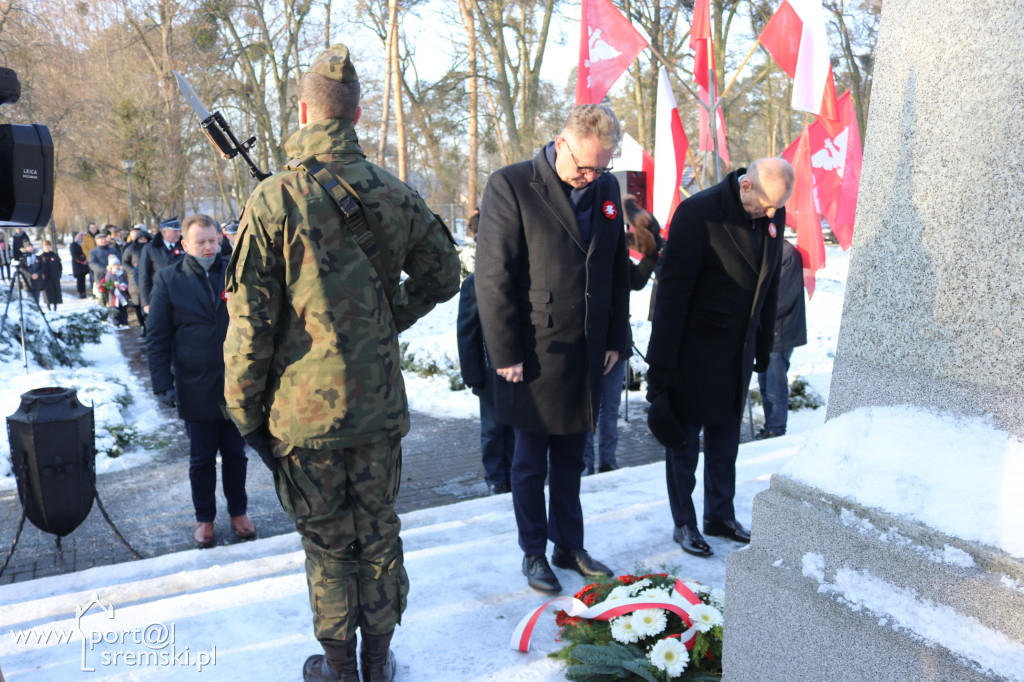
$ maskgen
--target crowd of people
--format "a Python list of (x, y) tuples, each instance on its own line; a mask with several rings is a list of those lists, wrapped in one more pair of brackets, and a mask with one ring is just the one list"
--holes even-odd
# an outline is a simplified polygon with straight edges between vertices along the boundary
[[(323, 650), (305, 661), (303, 680), (391, 681), (397, 666), (390, 644), (410, 591), (395, 505), (401, 476), (402, 440), (410, 425), (397, 335), (460, 290), (461, 267), (451, 232), (414, 190), (364, 158), (355, 129), (361, 115), (359, 78), (346, 45), (333, 45), (318, 56), (300, 81), (297, 114), (302, 127), (284, 145), (293, 161), (257, 186), (238, 221), (222, 226), (208, 215), (166, 218), (152, 235), (140, 224), (123, 236), (118, 227), (90, 224), (69, 247), (79, 297), (93, 293), (111, 312), (112, 325), (125, 327), (131, 310), (144, 335), (153, 391), (163, 406), (176, 409), (188, 433), (196, 546), (213, 546), (217, 455), (233, 532), (241, 540), (255, 537), (245, 490), (248, 445), (271, 471), (280, 503), (302, 537), (314, 632)], [(628, 319), (630, 294), (656, 277), (647, 360), (648, 426), (664, 449), (673, 539), (689, 555), (711, 556), (704, 534), (748, 544), (751, 536), (733, 507), (740, 422), (752, 373), (758, 371), (766, 406), (762, 439), (784, 434), (788, 362), (804, 319), (800, 256), (784, 241), (785, 208), (794, 183), (791, 165), (781, 158), (759, 159), (680, 203), (665, 231), (637, 197), (624, 197), (610, 167), (623, 132), (616, 114), (606, 105), (580, 105), (536, 156), (493, 172), (472, 224), (477, 270), (462, 283), (457, 326), (463, 380), (480, 399), (481, 458), (490, 494), (511, 494), (526, 583), (546, 595), (562, 591), (552, 565), (591, 578), (615, 573), (585, 549), (580, 476), (615, 470), (619, 403), (633, 346)], [(25, 289), (54, 308), (60, 303), (60, 260), (47, 240), (38, 254), (21, 229), (9, 237), (0, 231), (0, 276), (23, 277)], [(702, 439), (705, 471), (701, 533), (692, 499)]]

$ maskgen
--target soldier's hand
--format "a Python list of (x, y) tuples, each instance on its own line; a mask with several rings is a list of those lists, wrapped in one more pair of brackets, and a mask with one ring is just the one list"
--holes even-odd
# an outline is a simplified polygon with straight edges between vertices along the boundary
[(513, 383), (517, 383), (523, 381), (523, 363), (519, 363), (510, 367), (500, 368), (496, 370), (497, 374), (506, 380)]
[(156, 393), (155, 395), (158, 401), (162, 405), (169, 408), (173, 408), (176, 407), (176, 402), (173, 388)]
[(243, 436), (246, 443), (258, 454), (265, 465), (269, 468), (271, 472), (275, 471), (278, 465), (271, 448), (269, 440), (269, 432), (265, 424), (257, 429)]

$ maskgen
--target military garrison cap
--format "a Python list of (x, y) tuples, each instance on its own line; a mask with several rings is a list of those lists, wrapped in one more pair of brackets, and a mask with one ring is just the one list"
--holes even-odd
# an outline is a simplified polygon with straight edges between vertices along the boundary
[(350, 58), (348, 46), (339, 43), (330, 47), (315, 58), (311, 64), (308, 72), (317, 74), (331, 80), (344, 83), (351, 82), (358, 82), (358, 76)]
[(160, 221), (159, 226), (160, 229), (181, 230), (181, 226), (180, 222), (176, 216)]

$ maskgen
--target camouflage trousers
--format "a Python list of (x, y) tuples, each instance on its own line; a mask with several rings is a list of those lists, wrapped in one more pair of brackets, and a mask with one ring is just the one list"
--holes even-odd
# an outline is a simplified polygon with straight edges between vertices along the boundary
[(274, 475), (278, 498), (301, 537), (306, 556), (306, 574), (317, 640), (330, 645), (351, 641), (357, 627), (370, 634), (387, 634), (400, 623), (408, 591), (408, 578), (404, 568), (399, 519), (394, 509), (401, 473), (401, 440), (397, 439), (338, 450), (317, 450), (294, 447), (277, 459), (279, 465)]

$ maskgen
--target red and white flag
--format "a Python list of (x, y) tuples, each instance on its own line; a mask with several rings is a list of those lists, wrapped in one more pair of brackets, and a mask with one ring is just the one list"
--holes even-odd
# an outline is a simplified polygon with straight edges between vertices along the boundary
[(782, 70), (795, 80), (791, 104), (794, 109), (812, 113), (820, 117), (833, 133), (838, 132), (838, 107), (825, 26), (824, 12), (820, 0), (782, 0), (780, 5), (758, 38), (758, 42), (768, 51)]
[[(699, 106), (699, 122), (698, 149), (703, 152), (714, 151), (714, 142), (711, 134), (707, 106), (717, 101), (717, 91), (713, 74), (715, 69), (709, 7), (709, 0), (697, 0), (694, 6), (690, 35), (690, 46), (694, 51), (694, 79), (698, 86), (700, 100), (703, 104)], [(726, 140), (724, 117), (720, 108), (716, 112), (716, 130), (720, 157), (727, 167), (730, 163)]]
[(659, 71), (656, 117), (653, 185), (653, 214), (663, 226), (663, 230), (667, 230), (675, 210), (681, 200), (680, 188), (689, 144), (679, 116), (675, 97), (673, 93), (666, 68), (662, 66)]
[[(809, 126), (810, 156), (813, 174), (816, 203), (821, 214), (828, 223), (837, 240), (844, 250), (849, 249), (852, 241), (862, 161), (862, 151), (857, 118), (851, 93), (847, 91), (838, 101), (840, 131), (832, 136), (819, 120)], [(799, 138), (783, 152), (782, 156), (794, 164)], [(795, 228), (797, 223), (787, 214), (787, 223)]]
[(810, 149), (810, 136), (807, 126), (795, 144), (792, 163), (795, 177), (795, 185), (791, 196), (786, 205), (786, 223), (794, 225), (797, 233), (797, 247), (803, 262), (804, 285), (809, 297), (813, 296), (815, 285), (815, 272), (825, 266), (825, 252), (820, 217), (814, 200), (813, 174)]
[(637, 32), (629, 20), (608, 0), (582, 0), (582, 13), (580, 43), (575, 104), (596, 104), (602, 101), (610, 88), (622, 75), (637, 56), (648, 44), (647, 39)]

